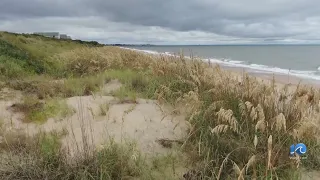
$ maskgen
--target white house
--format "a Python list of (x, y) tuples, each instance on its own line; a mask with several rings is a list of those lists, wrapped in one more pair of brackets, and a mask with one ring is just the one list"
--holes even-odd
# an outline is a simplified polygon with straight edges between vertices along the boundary
[(54, 38), (59, 39), (71, 39), (71, 37), (69, 36), (66, 35), (68, 34), (61, 34), (58, 32), (36, 32), (32, 34), (42, 35), (42, 36)]

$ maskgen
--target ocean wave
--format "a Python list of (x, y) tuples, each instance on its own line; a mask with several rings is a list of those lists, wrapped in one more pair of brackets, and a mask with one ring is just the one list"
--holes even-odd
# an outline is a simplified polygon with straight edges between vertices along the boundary
[(290, 75), (305, 79), (320, 80), (320, 76), (319, 71), (307, 71), (299, 70), (285, 69), (277, 67), (271, 67), (266, 65), (256, 64), (249, 64), (251, 63), (246, 64), (245, 62), (241, 63), (235, 63), (231, 61), (224, 61), (217, 59), (206, 59), (204, 60), (209, 61), (212, 63), (216, 63), (227, 66), (231, 67), (235, 67), (244, 68), (249, 70), (253, 70), (256, 72), (267, 73), (271, 73), (286, 75)]
[[(319, 72), (320, 70), (320, 66), (314, 71), (295, 70), (289, 69), (285, 69), (277, 67), (272, 67), (265, 65), (251, 63), (242, 61), (227, 59), (208, 58), (203, 60), (211, 63), (215, 63), (220, 64), (225, 66), (234, 67), (244, 68), (250, 70), (254, 70), (255, 72), (268, 73), (282, 74), (286, 75), (290, 75), (305, 79), (319, 80), (320, 82), (320, 76)], [(173, 54), (169, 52), (161, 53), (156, 51), (144, 50), (135, 49), (129, 48), (124, 48), (126, 49), (130, 49), (132, 50), (146, 53), (151, 54), (167, 55), (174, 56)], [(185, 57), (188, 58), (190, 57)]]
[(229, 60), (230, 63), (239, 64), (245, 63), (243, 61)]

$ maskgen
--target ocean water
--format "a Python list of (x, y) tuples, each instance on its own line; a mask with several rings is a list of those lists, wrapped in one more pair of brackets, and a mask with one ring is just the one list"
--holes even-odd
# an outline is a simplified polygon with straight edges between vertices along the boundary
[(132, 49), (141, 50), (147, 53), (162, 53), (174, 55), (183, 52), (186, 57), (191, 55), (202, 58), (205, 61), (209, 61), (215, 63), (219, 63), (223, 66), (226, 66), (244, 68), (248, 71), (260, 73), (289, 74), (300, 78), (320, 81), (320, 45), (215, 45), (209, 46), (135, 46), (127, 47)]

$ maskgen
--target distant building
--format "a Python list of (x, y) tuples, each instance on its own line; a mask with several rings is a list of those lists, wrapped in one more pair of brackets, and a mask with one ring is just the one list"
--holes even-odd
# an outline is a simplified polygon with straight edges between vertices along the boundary
[(41, 35), (47, 37), (55, 38), (59, 39), (60, 37), (59, 36), (59, 32), (36, 32), (33, 34)]
[(65, 34), (60, 34), (60, 39), (67, 39), (68, 36)]
[(66, 34), (61, 34), (58, 32), (36, 32), (32, 34), (34, 34), (41, 35), (47, 37), (59, 39), (71, 39), (71, 37)]

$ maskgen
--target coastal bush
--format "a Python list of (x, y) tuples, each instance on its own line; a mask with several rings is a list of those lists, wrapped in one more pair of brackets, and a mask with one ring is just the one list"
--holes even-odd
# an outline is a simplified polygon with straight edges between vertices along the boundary
[(21, 78), (32, 74), (30, 71), (25, 69), (23, 63), (21, 63), (17, 62), (14, 58), (2, 55), (0, 55), (0, 75), (11, 79), (21, 79)]

